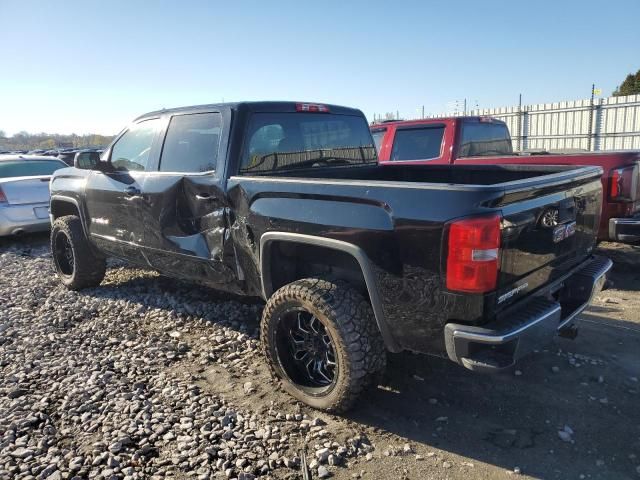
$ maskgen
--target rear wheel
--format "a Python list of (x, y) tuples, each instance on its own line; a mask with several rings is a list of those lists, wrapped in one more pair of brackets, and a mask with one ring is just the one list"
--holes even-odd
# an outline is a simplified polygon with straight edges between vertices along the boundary
[(104, 258), (96, 255), (91, 248), (83, 230), (80, 218), (73, 215), (60, 217), (54, 221), (51, 230), (51, 248), (54, 267), (62, 283), (72, 290), (98, 286), (104, 277), (106, 269), (106, 262)]
[(269, 300), (264, 310), (261, 326), (261, 340), (267, 361), (284, 390), (303, 402), (315, 408), (335, 412), (345, 411), (353, 404), (363, 389), (369, 385), (386, 364), (386, 355), (384, 345), (376, 325), (370, 305), (356, 290), (346, 283), (309, 278), (296, 281), (281, 288)]

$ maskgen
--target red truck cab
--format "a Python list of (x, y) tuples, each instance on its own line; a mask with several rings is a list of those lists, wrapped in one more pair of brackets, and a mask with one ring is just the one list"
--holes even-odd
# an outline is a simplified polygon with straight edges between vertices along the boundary
[(503, 164), (590, 165), (603, 167), (604, 172), (602, 179), (603, 193), (603, 207), (598, 239), (631, 243), (640, 241), (640, 151), (569, 152), (514, 152), (508, 128), (504, 122), (490, 117), (447, 117), (405, 121), (392, 121), (372, 125), (371, 130), (378, 152), (380, 164), (403, 164), (410, 165), (433, 164)]

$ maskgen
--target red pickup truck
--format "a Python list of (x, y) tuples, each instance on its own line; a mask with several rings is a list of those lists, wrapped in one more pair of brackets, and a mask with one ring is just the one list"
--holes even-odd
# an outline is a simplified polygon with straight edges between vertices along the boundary
[(380, 164), (455, 164), (459, 165), (480, 164), (525, 164), (590, 165), (603, 167), (603, 203), (598, 239), (631, 243), (640, 241), (640, 151), (576, 152), (567, 153), (535, 152), (514, 152), (508, 127), (504, 122), (490, 117), (449, 117), (404, 121), (392, 121), (372, 125), (371, 130), (378, 152)]

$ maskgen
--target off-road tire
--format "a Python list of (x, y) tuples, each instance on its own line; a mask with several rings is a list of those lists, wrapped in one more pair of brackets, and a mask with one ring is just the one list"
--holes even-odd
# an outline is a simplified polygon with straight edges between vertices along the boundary
[[(104, 257), (96, 255), (90, 245), (83, 230), (81, 221), (78, 216), (70, 215), (57, 218), (52, 225), (50, 238), (54, 269), (63, 284), (70, 290), (78, 290), (98, 286), (104, 278), (106, 269), (106, 261)], [(61, 234), (67, 237), (73, 254), (73, 264), (71, 271), (63, 272), (59, 262), (56, 257), (56, 241)]]
[[(377, 327), (370, 303), (355, 289), (346, 282), (313, 278), (305, 278), (279, 288), (268, 301), (263, 312), (261, 324), (261, 341), (262, 349), (272, 373), (285, 391), (302, 402), (314, 408), (334, 413), (344, 412), (352, 406), (361, 392), (380, 376), (386, 365), (386, 351), (383, 340)], [(333, 385), (329, 391), (319, 394), (311, 394), (288, 376), (279, 359), (276, 338), (277, 326), (283, 315), (295, 307), (301, 307), (318, 318), (332, 338), (336, 355), (337, 371)]]

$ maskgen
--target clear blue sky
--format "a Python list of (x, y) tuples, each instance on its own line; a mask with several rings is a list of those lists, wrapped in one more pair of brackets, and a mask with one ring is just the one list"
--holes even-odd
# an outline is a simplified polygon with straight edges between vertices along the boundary
[(540, 0), (534, 1), (348, 1), (217, 1), (66, 0), (56, 1), (0, 0), (0, 128), (11, 134), (21, 130), (67, 133), (115, 133), (135, 116), (157, 108), (226, 101), (262, 99), (318, 101), (360, 107), (368, 117), (397, 109), (403, 117), (414, 117), (422, 104), (429, 113), (445, 112), (448, 102), (467, 97), (471, 106), (490, 107), (516, 104), (519, 92), (527, 104), (589, 97), (592, 81), (607, 95), (631, 72), (640, 69), (640, 1)]

